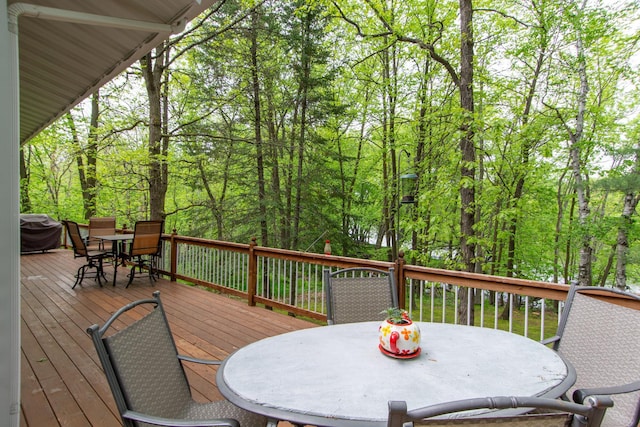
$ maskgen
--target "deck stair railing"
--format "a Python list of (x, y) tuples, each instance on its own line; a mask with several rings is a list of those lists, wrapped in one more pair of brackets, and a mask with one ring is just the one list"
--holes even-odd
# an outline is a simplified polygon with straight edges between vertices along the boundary
[[(159, 268), (160, 272), (171, 280), (193, 284), (246, 299), (249, 305), (259, 304), (269, 308), (282, 310), (292, 315), (303, 316), (320, 321), (326, 321), (325, 294), (322, 281), (322, 273), (325, 268), (334, 270), (353, 267), (394, 268), (401, 306), (411, 311), (412, 318), (421, 321), (471, 324), (473, 318), (473, 325), (506, 330), (538, 340), (554, 335), (569, 285), (424, 267), (406, 264), (402, 255), (394, 263), (272, 248), (258, 246), (254, 238), (250, 244), (243, 244), (177, 235), (175, 231), (163, 236), (163, 248)], [(472, 308), (473, 316), (465, 315)]]

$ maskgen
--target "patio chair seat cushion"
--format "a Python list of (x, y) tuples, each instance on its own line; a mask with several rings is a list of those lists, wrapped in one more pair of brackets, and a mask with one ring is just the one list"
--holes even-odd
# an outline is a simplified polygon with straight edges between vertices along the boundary
[(241, 426), (264, 426), (266, 422), (265, 417), (257, 414), (246, 411), (225, 400), (203, 403), (191, 401), (183, 411), (178, 418), (189, 420), (206, 420), (222, 418), (228, 418), (237, 420)]

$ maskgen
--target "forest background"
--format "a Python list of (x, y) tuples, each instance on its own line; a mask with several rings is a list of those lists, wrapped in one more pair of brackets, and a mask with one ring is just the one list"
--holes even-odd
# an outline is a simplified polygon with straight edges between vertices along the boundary
[(615, 285), (621, 288), (640, 283), (640, 252), (635, 209), (640, 196), (640, 122), (638, 115), (640, 6), (636, 1), (506, 0), (230, 0), (218, 2), (190, 24), (21, 148), (21, 210), (85, 222), (91, 216), (117, 216), (118, 226), (149, 218), (165, 220), (165, 230), (185, 235), (246, 243), (255, 235), (261, 245), (321, 253), (328, 238), (336, 255), (394, 260), (400, 251), (414, 264), (556, 282)]

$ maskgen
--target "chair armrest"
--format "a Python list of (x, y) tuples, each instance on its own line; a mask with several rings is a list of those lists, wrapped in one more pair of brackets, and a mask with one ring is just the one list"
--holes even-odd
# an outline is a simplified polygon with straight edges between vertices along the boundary
[(583, 403), (584, 399), (589, 396), (600, 395), (612, 395), (628, 393), (640, 391), (640, 381), (636, 381), (634, 382), (617, 386), (601, 387), (586, 389), (580, 389), (576, 390), (573, 394), (573, 400), (578, 403)]
[(178, 354), (178, 359), (184, 361), (202, 364), (213, 365), (219, 365), (223, 362), (219, 360), (212, 360), (196, 358), (190, 356), (182, 355)]
[(554, 343), (560, 340), (560, 336), (556, 335), (551, 337), (550, 337), (539, 342), (544, 345)]
[(122, 415), (123, 418), (137, 421), (160, 426), (181, 427), (240, 427), (239, 422), (233, 419), (221, 419), (199, 420), (194, 420), (174, 419), (159, 417), (143, 414), (139, 412), (127, 410)]

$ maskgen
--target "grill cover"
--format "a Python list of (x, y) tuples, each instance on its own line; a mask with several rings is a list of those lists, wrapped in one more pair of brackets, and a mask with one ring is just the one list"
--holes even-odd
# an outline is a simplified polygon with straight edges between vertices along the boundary
[(62, 228), (61, 224), (45, 214), (20, 214), (21, 243), (21, 252), (26, 252), (45, 251), (51, 249), (55, 249), (59, 247)]

